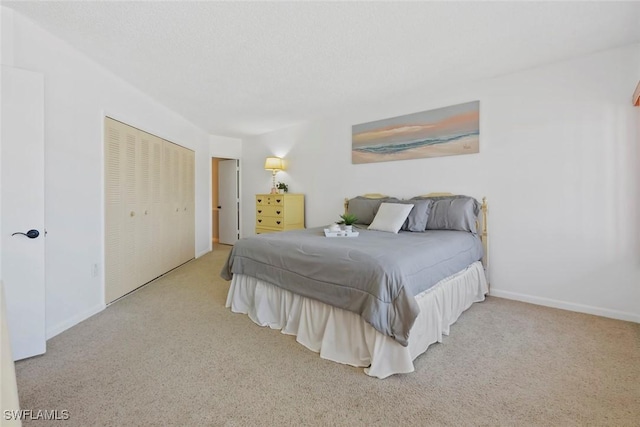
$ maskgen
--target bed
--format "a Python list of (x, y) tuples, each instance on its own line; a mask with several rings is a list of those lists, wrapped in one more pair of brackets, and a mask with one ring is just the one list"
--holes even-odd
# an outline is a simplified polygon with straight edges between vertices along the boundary
[(226, 304), (233, 312), (246, 314), (259, 325), (281, 330), (285, 334), (295, 335), (298, 342), (328, 360), (365, 368), (365, 374), (379, 378), (414, 371), (413, 360), (426, 351), (430, 344), (440, 342), (460, 315), (475, 302), (483, 301), (488, 289), (485, 270), (487, 259), (487, 205), (470, 197), (445, 193), (433, 193), (406, 200), (380, 195), (359, 196), (345, 202), (346, 212), (353, 213), (361, 220), (355, 226), (358, 237), (333, 238), (325, 237), (323, 227), (269, 234), (242, 239), (235, 244), (220, 275), (231, 282)]

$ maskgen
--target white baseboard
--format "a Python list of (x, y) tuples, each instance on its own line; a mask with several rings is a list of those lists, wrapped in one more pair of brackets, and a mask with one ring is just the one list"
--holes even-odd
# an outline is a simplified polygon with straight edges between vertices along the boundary
[(200, 252), (196, 254), (195, 259), (199, 258), (204, 255), (212, 251), (210, 249), (206, 249), (206, 250)]
[(98, 304), (92, 308), (69, 319), (68, 319), (61, 323), (50, 328), (47, 328), (46, 335), (47, 340), (54, 337), (59, 334), (83, 321), (92, 316), (98, 313), (106, 308), (106, 304)]
[(573, 303), (557, 300), (512, 292), (491, 288), (489, 295), (502, 298), (520, 301), (550, 307), (572, 311), (632, 322), (640, 323), (640, 315), (632, 313)]

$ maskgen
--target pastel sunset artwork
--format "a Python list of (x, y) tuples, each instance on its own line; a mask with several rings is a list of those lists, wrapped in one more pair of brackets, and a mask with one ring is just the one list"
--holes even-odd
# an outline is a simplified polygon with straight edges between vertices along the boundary
[(434, 157), (478, 153), (479, 149), (479, 101), (471, 102), (377, 121), (360, 124), (352, 126), (352, 164)]

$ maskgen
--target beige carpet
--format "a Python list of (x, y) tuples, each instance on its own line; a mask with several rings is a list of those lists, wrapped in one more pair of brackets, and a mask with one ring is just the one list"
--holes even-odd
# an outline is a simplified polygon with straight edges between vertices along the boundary
[[(70, 420), (55, 423), (62, 426), (134, 426), (138, 425), (213, 426), (345, 425), (556, 426), (586, 425), (640, 426), (640, 325), (542, 307), (491, 297), (464, 313), (442, 344), (436, 344), (416, 360), (416, 372), (380, 380), (366, 376), (361, 369), (326, 361), (295, 342), (295, 338), (254, 324), (246, 315), (232, 313), (224, 307), (228, 284), (217, 276), (228, 250), (223, 247), (188, 264), (110, 306), (106, 310), (50, 340), (47, 354), (17, 363), (17, 376), (22, 409), (69, 411)], [(24, 426), (46, 424), (40, 421), (26, 421)]]

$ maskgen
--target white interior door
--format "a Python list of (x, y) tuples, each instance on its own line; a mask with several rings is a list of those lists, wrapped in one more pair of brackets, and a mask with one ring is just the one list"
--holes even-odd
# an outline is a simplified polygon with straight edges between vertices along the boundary
[(219, 242), (223, 244), (233, 245), (239, 238), (239, 208), (238, 177), (239, 173), (238, 160), (233, 159), (220, 161), (218, 170), (219, 176)]
[(45, 276), (44, 271), (45, 242), (44, 217), (44, 83), (43, 74), (2, 66), (0, 91), (1, 105), (1, 175), (0, 179), (1, 237), (1, 273), (5, 288), (7, 319), (14, 361), (46, 352), (45, 313)]

